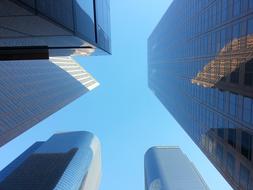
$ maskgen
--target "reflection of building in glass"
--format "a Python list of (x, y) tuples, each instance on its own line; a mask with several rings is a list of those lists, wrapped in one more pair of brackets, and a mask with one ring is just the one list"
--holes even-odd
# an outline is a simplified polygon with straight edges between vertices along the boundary
[(33, 59), (46, 58), (47, 56), (72, 55), (88, 55), (97, 47), (97, 52), (110, 52), (110, 33), (109, 4), (108, 0), (102, 0), (98, 1), (90, 0), (66, 0), (62, 1), (50, 0), (18, 0), (14, 1), (10, 0), (2, 0), (0, 3), (0, 59)]
[(247, 35), (249, 36), (238, 38), (240, 39), (235, 39), (230, 43), (228, 44), (218, 53), (217, 57), (205, 66), (202, 71), (198, 73), (196, 77), (192, 81), (192, 83), (200, 85), (204, 87), (215, 88), (222, 90), (226, 90), (246, 96), (253, 97), (253, 89), (249, 87), (253, 85), (253, 53), (253, 35)]
[[(226, 155), (228, 151), (227, 146), (223, 148), (217, 148), (216, 152), (205, 151), (203, 148), (203, 138), (214, 128), (243, 130), (252, 135), (253, 117), (253, 101), (252, 97), (253, 87), (252, 42), (253, 28), (253, 1), (249, 0), (243, 1), (239, 0), (231, 1), (226, 0), (222, 1), (215, 0), (213, 1), (174, 1), (153, 32), (148, 41), (148, 68), (149, 86), (164, 105), (176, 119), (193, 140), (211, 160), (219, 155), (219, 159), (226, 165), (220, 165), (213, 161), (214, 164), (232, 186), (235, 189), (241, 189), (246, 190), (253, 188), (251, 183), (253, 174), (253, 170), (248, 163), (243, 161), (248, 158), (240, 159), (234, 158), (237, 162), (235, 173), (235, 177), (231, 180), (228, 170), (224, 169), (230, 161), (230, 157)], [(239, 144), (238, 151), (244, 150)], [(214, 142), (219, 142), (215, 137)], [(244, 135), (242, 139), (248, 139)], [(252, 146), (248, 147), (252, 150)]]
[(89, 55), (108, 54), (111, 52), (110, 41), (110, 13), (109, 0), (0, 0), (0, 61), (0, 102), (0, 146), (1, 146), (47, 117), (60, 109), (85, 93), (95, 88), (98, 84), (91, 75), (71, 58), (75, 55)]
[(88, 190), (98, 190), (100, 185), (101, 167), (100, 143), (96, 137), (90, 133), (86, 132), (70, 132), (53, 135), (47, 142), (38, 142), (34, 144), (4, 169), (0, 173), (0, 190), (18, 190), (22, 189), (27, 190), (60, 190), (81, 190), (79, 189)]
[(153, 147), (148, 150), (145, 155), (145, 190), (170, 190), (174, 189), (187, 190), (191, 189), (202, 190), (207, 190), (209, 189), (204, 181), (195, 167), (187, 157), (183, 153), (178, 147)]

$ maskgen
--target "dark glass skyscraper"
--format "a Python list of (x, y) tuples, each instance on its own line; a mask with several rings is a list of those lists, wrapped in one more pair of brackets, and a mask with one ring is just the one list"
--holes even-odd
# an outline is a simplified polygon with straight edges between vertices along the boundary
[(110, 54), (111, 50), (110, 39), (110, 13), (109, 0), (1, 0), (0, 3), (0, 108), (0, 146), (1, 146), (47, 117), (65, 106), (82, 95), (98, 86), (98, 82), (75, 61), (73, 56), (78, 55), (83, 56), (105, 54)]
[(234, 189), (253, 190), (253, 147), (252, 143), (253, 125), (253, 40), (253, 0), (214, 0), (192, 1), (182, 0), (173, 2), (153, 32), (148, 41), (148, 70), (149, 86), (155, 94), (183, 128), (231, 185)]
[(152, 147), (146, 152), (144, 161), (145, 175), (145, 190), (174, 190), (178, 189), (183, 190), (209, 190), (205, 182), (195, 167), (187, 157), (181, 150), (179, 147)]
[(45, 142), (38, 142), (34, 144), (16, 159), (0, 172), (0, 189), (3, 190), (75, 190), (98, 190), (100, 185), (101, 169), (101, 153), (99, 140), (92, 134), (88, 132), (70, 132), (66, 133), (54, 134), (50, 139)]
[(110, 8), (108, 0), (25, 0), (2, 0), (0, 3), (0, 60), (17, 59), (35, 59), (46, 58), (51, 56), (88, 55), (96, 49), (96, 52), (101, 53), (110, 53), (111, 49), (110, 44)]

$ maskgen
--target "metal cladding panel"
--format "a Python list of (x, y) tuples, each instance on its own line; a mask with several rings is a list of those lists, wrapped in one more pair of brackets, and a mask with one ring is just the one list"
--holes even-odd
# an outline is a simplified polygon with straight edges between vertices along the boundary
[(148, 40), (148, 82), (151, 89), (163, 104), (224, 177), (234, 189), (247, 190), (253, 190), (253, 78), (253, 56), (252, 52), (253, 46), (253, 0), (193, 1), (182, 0), (173, 2), (152, 33)]
[(160, 148), (162, 147), (154, 147), (149, 149), (145, 155), (145, 171), (146, 189), (151, 190), (172, 190), (176, 189), (185, 190), (191, 189), (198, 190), (207, 190), (209, 189), (200, 175), (194, 166), (186, 156), (182, 152), (179, 148), (166, 147)]
[(98, 86), (97, 81), (77, 63), (69, 57), (57, 57), (50, 60), (22, 61), (4, 61), (0, 62), (0, 89), (2, 89), (0, 92), (0, 146), (4, 144), (33, 126), (50, 115), (54, 113), (82, 95)]

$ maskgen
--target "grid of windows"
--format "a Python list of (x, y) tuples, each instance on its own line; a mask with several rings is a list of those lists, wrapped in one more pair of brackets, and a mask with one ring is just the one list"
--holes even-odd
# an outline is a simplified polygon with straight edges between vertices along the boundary
[(21, 61), (3, 62), (0, 63), (0, 88), (5, 90), (0, 91), (0, 146), (2, 145), (39, 122), (60, 109), (85, 93), (95, 88), (98, 84), (89, 73), (85, 71), (82, 67), (69, 57), (60, 57), (58, 58), (52, 58), (51, 60), (25, 61)]
[[(99, 52), (109, 53), (111, 52), (110, 45), (110, 9), (109, 0), (59, 0), (55, 1), (49, 0), (18, 0), (14, 1), (4, 0), (0, 2), (0, 10), (1, 14), (0, 23), (0, 47), (5, 48), (6, 45), (12, 47), (29, 46), (47, 46), (53, 56), (60, 55), (71, 55), (75, 53), (84, 54), (90, 54), (92, 50), (96, 47), (103, 50)], [(8, 8), (8, 12), (4, 10)], [(38, 27), (34, 27), (35, 24)]]
[[(189, 1), (183, 0), (181, 1), (174, 1), (153, 32), (148, 41), (148, 70), (149, 86), (165, 106), (189, 135), (210, 159), (217, 168), (235, 189), (248, 189), (245, 187), (253, 187), (252, 139), (253, 129), (253, 84), (252, 80), (253, 38), (253, 4), (252, 0), (214, 0), (210, 1), (206, 0), (201, 1), (195, 0)], [(247, 169), (248, 173), (243, 170), (240, 179), (240, 163)], [(245, 176), (250, 177), (247, 181)]]

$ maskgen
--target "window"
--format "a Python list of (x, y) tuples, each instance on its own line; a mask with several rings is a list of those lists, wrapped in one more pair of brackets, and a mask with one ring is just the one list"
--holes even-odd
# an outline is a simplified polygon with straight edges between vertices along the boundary
[(222, 3), (222, 20), (223, 22), (227, 20), (229, 12), (228, 1), (227, 0), (223, 0)]
[(219, 92), (219, 98), (218, 102), (219, 100), (218, 105), (220, 110), (223, 111), (225, 107), (225, 93), (220, 91)]
[(246, 132), (242, 132), (241, 137), (241, 154), (245, 156), (248, 160), (251, 160), (252, 156), (252, 136)]
[(240, 170), (239, 179), (239, 183), (240, 187), (242, 187), (244, 189), (248, 189), (249, 187), (249, 181), (250, 173), (248, 169), (244, 166), (241, 164), (240, 165)]
[(249, 8), (252, 9), (253, 9), (253, 0), (249, 0)]
[(230, 77), (230, 82), (236, 84), (240, 83), (239, 82), (239, 69), (234, 70), (236, 71), (231, 72)]
[(233, 5), (234, 3), (233, 10), (233, 16), (235, 17), (240, 15), (241, 3), (241, 1), (239, 0), (234, 0), (234, 1)]
[(224, 28), (221, 32), (221, 48), (224, 48), (226, 45), (226, 31)]
[(222, 145), (221, 145), (218, 143), (217, 142), (216, 149), (216, 158), (219, 163), (223, 163), (223, 149)]
[(73, 5), (72, 1), (66, 1), (60, 0), (62, 1), (42, 0), (44, 1), (35, 1), (36, 6), (39, 12), (40, 12), (47, 17), (66, 27), (67, 28), (72, 31), (74, 30), (73, 15)]
[(239, 38), (240, 34), (240, 25), (239, 24), (235, 24), (233, 27), (233, 36), (234, 40), (235, 38)]
[(223, 128), (219, 128), (218, 130), (217, 128), (217, 133), (220, 138), (224, 139), (224, 129)]
[(253, 34), (253, 19), (252, 18), (248, 20), (247, 33), (248, 34)]
[(244, 121), (249, 123), (251, 122), (252, 106), (252, 99), (245, 97), (244, 96), (243, 103), (243, 119)]
[[(228, 144), (229, 144), (233, 147), (235, 148), (236, 146), (236, 129), (229, 128), (228, 131)], [(231, 122), (230, 125), (231, 127)]]
[(76, 22), (75, 25), (76, 33), (82, 37), (84, 36), (85, 37), (89, 39), (90, 41), (95, 42), (95, 36), (94, 13), (94, 9), (93, 0), (77, 0), (74, 7), (75, 9), (75, 18)]
[(238, 96), (236, 94), (230, 93), (230, 106), (229, 111), (231, 115), (235, 116), (237, 112), (237, 102)]
[(227, 155), (227, 170), (231, 177), (232, 175), (234, 178), (235, 172), (235, 159), (233, 155), (232, 154), (228, 152)]
[(253, 61), (251, 60), (250, 62), (246, 63), (245, 68), (245, 73), (244, 84), (247, 86), (253, 86)]

